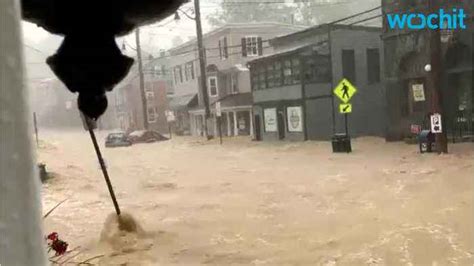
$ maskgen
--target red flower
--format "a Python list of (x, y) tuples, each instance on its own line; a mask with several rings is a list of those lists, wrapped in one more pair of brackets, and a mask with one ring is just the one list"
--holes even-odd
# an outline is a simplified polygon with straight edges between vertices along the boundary
[(58, 237), (58, 233), (54, 232), (50, 233), (47, 237), (47, 239), (53, 241), (53, 242), (59, 239)]
[(52, 233), (50, 233), (46, 238), (48, 246), (48, 247), (56, 252), (56, 256), (64, 254), (67, 251), (68, 243), (59, 239), (59, 237), (58, 233), (54, 232)]
[(54, 251), (56, 252), (56, 256), (64, 254), (67, 251), (68, 243), (67, 243), (63, 241), (58, 239), (59, 240), (54, 241), (51, 246)]

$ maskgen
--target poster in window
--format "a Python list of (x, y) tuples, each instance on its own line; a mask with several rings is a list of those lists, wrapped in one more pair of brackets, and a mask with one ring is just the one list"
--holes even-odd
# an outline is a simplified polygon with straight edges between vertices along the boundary
[(412, 86), (413, 94), (413, 98), (415, 102), (420, 102), (425, 101), (424, 87), (423, 84), (413, 84)]
[(294, 106), (296, 107), (288, 107), (287, 110), (287, 115), (288, 131), (291, 132), (302, 132), (303, 130), (302, 110), (303, 109), (299, 106)]
[(264, 109), (264, 117), (265, 131), (268, 132), (277, 132), (277, 127), (276, 112), (276, 108), (267, 108), (269, 109)]

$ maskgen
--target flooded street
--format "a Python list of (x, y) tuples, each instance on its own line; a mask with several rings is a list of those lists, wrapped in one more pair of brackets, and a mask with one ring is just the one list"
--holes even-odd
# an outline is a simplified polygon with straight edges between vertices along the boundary
[(42, 145), (37, 154), (39, 161), (46, 163), (48, 171), (54, 172), (54, 177), (43, 186), (43, 213), (62, 200), (68, 200), (45, 219), (45, 234), (54, 231), (72, 247), (81, 251), (73, 260), (81, 261), (100, 255), (89, 263), (108, 265), (378, 265), (474, 265), (473, 223), (474, 177), (474, 144), (452, 144), (448, 155), (418, 154), (416, 146), (399, 143), (389, 143), (377, 138), (365, 138), (353, 140), (353, 154), (333, 154), (329, 142), (264, 143), (252, 142), (249, 138), (224, 139), (224, 145), (220, 146), (217, 139), (209, 142), (202, 139), (178, 137), (161, 143), (140, 144), (124, 148), (104, 149), (103, 144), (105, 133), (99, 133), (102, 149), (121, 208), (126, 212), (132, 214), (146, 232), (141, 236), (104, 243), (100, 239), (106, 218), (114, 209), (87, 133), (83, 131), (71, 132), (42, 132)]

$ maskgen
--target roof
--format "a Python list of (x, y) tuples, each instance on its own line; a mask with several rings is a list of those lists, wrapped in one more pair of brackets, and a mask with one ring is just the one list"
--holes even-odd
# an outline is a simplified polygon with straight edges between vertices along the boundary
[(169, 101), (169, 105), (170, 109), (177, 111), (178, 110), (188, 107), (195, 98), (197, 98), (197, 94), (187, 94), (189, 95), (177, 96), (171, 97), (171, 99)]
[[(222, 26), (214, 29), (204, 34), (203, 35), (203, 39), (223, 31), (230, 29), (236, 29), (249, 28), (258, 26), (262, 27), (279, 26), (283, 27), (292, 28), (296, 30), (301, 29), (305, 29), (308, 27), (303, 26), (288, 24), (273, 22), (255, 22), (253, 23), (229, 23)], [(179, 50), (183, 48), (195, 45), (197, 39), (195, 38), (188, 41), (176, 47), (174, 47), (168, 50), (172, 55), (174, 52)]]
[(321, 24), (316, 26), (304, 29), (304, 30), (292, 33), (282, 36), (276, 37), (270, 40), (270, 42), (272, 45), (276, 42), (291, 40), (298, 39), (305, 35), (323, 34), (327, 34), (329, 27), (333, 30), (342, 29), (360, 31), (367, 31), (380, 32), (381, 34), (382, 29), (381, 27), (359, 26), (355, 25), (333, 24)]
[(252, 92), (247, 92), (249, 93), (245, 93), (231, 94), (227, 95), (214, 102), (213, 102), (211, 106), (215, 106), (215, 104), (217, 101), (221, 102), (221, 107), (230, 107), (243, 106), (247, 106), (252, 105), (253, 101)]

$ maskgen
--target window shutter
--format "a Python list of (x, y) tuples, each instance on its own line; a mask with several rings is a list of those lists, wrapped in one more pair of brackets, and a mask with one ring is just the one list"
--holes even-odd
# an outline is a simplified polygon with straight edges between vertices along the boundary
[(224, 49), (224, 58), (226, 58), (227, 60), (228, 56), (228, 48), (227, 41), (227, 37), (224, 37), (223, 43)]
[(221, 41), (220, 39), (218, 43), (219, 51), (219, 56), (221, 60), (223, 57), (222, 50), (222, 46)]
[(242, 55), (243, 57), (247, 57), (247, 51), (246, 38), (242, 38), (241, 41), (242, 51)]
[(257, 38), (258, 48), (258, 54), (259, 56), (263, 55), (263, 42), (261, 37), (259, 37)]

